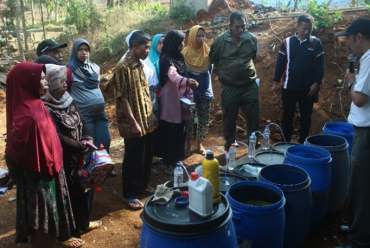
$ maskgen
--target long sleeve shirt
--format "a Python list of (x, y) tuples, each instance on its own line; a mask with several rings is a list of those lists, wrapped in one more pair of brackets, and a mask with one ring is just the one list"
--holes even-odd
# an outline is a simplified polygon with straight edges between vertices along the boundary
[(307, 89), (315, 82), (321, 85), (325, 67), (325, 62), (323, 46), (319, 39), (311, 36), (303, 41), (299, 40), (295, 33), (294, 35), (283, 40), (278, 55), (274, 79), (273, 80), (277, 82), (281, 82), (281, 78), (283, 75), (282, 85), (284, 89), (301, 90)]

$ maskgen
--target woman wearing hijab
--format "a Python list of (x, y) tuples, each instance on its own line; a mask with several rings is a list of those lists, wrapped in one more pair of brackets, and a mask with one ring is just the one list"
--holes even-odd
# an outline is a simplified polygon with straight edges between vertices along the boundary
[[(190, 29), (190, 31), (187, 45), (182, 52), (189, 77), (194, 79), (199, 83), (199, 87), (193, 91), (194, 95), (194, 101), (196, 104), (197, 119), (198, 118), (196, 134), (197, 142), (197, 152), (205, 156), (205, 150), (202, 144), (202, 142), (208, 132), (210, 113), (211, 100), (213, 99), (213, 94), (211, 80), (211, 76), (213, 67), (210, 61), (209, 56), (210, 47), (205, 42), (205, 30), (202, 26), (196, 25)], [(185, 156), (191, 156), (191, 141), (194, 137), (194, 119), (190, 120), (186, 121), (186, 127), (187, 143), (185, 151)]]
[(144, 70), (144, 74), (146, 75), (148, 82), (151, 97), (153, 108), (154, 115), (158, 118), (159, 118), (159, 111), (160, 107), (159, 102), (159, 98), (157, 93), (157, 89), (160, 89), (161, 87), (159, 83), (159, 60), (161, 52), (163, 45), (163, 41), (165, 36), (162, 34), (158, 34), (153, 37), (152, 42), (151, 49), (148, 57), (143, 61), (145, 65), (144, 64), (144, 68), (148, 66), (145, 73), (145, 68)]
[[(99, 148), (102, 143), (104, 147), (109, 153), (110, 139), (111, 141), (108, 125), (108, 118), (105, 109), (105, 101), (102, 93), (99, 87), (100, 79), (100, 67), (94, 63), (90, 61), (90, 46), (86, 40), (82, 39), (77, 39), (74, 43), (70, 57), (67, 65), (72, 71), (72, 82), (69, 89), (69, 93), (78, 107), (89, 128), (94, 141), (95, 146)], [(112, 175), (116, 175), (115, 171)]]
[(7, 76), (6, 91), (7, 95), (6, 100), (7, 130), (6, 161), (8, 166), (10, 179), (7, 185), (12, 186), (16, 180), (17, 186), (16, 243), (27, 242), (27, 237), (31, 235), (31, 247), (38, 248), (49, 248), (54, 246), (57, 236), (68, 235), (70, 231), (69, 227), (74, 225), (67, 184), (63, 167), (63, 150), (53, 120), (40, 98), (48, 91), (47, 83), (44, 78), (45, 65), (25, 62), (17, 65), (11, 70)]
[(152, 44), (150, 52), (148, 57), (145, 61), (149, 60), (155, 69), (158, 80), (157, 88), (159, 89), (163, 88), (162, 87), (159, 81), (160, 73), (159, 64), (160, 56), (162, 51), (163, 45), (163, 43), (165, 36), (164, 34), (156, 34), (152, 39)]
[(172, 166), (175, 166), (177, 162), (183, 159), (185, 147), (185, 119), (191, 119), (192, 115), (191, 111), (181, 109), (180, 102), (180, 98), (192, 98), (192, 88), (198, 87), (198, 82), (195, 80), (187, 77), (186, 69), (183, 55), (181, 53), (184, 47), (184, 42), (185, 34), (177, 30), (171, 30), (165, 37), (160, 60), (160, 81), (163, 86), (161, 92), (160, 132), (161, 141), (162, 141), (163, 162), (168, 166), (165, 170), (166, 175), (167, 174), (173, 175), (173, 170)]
[(46, 75), (45, 79), (49, 82), (49, 92), (42, 97), (42, 100), (49, 112), (55, 123), (57, 132), (63, 148), (63, 158), (66, 175), (73, 213), (75, 220), (76, 228), (72, 228), (71, 235), (67, 236), (59, 236), (58, 238), (63, 244), (67, 245), (74, 243), (72, 247), (79, 247), (83, 245), (84, 241), (80, 240), (81, 234), (101, 226), (102, 221), (89, 222), (89, 196), (93, 190), (86, 191), (80, 185), (76, 178), (75, 173), (81, 154), (85, 154), (91, 149), (87, 142), (93, 142), (89, 129), (81, 114), (67, 90), (66, 80), (67, 74), (67, 67), (49, 64), (46, 65)]

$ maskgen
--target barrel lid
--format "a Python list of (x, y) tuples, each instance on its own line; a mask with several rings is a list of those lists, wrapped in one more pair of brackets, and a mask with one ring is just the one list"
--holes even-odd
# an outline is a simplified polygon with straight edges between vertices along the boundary
[[(255, 175), (245, 170), (243, 166), (244, 166), (245, 163), (244, 163), (240, 165), (236, 167), (235, 167), (233, 172), (238, 175), (246, 178), (250, 180), (257, 180), (257, 175)], [(265, 165), (266, 164), (254, 163), (246, 163), (253, 167), (257, 168), (259, 172)]]
[(299, 143), (289, 142), (277, 142), (279, 143), (275, 143), (272, 147), (272, 148), (274, 151), (283, 153), (285, 152), (287, 148), (292, 147), (290, 146), (300, 145)]
[(265, 151), (267, 152), (261, 152), (256, 154), (254, 159), (259, 163), (267, 165), (278, 164), (282, 164), (285, 158), (284, 154), (283, 154), (279, 152), (271, 152)]
[(247, 178), (236, 175), (231, 174), (227, 173), (226, 175), (224, 174), (220, 174), (220, 191), (225, 194), (231, 185), (235, 184), (236, 183), (248, 180)]
[[(167, 204), (162, 205), (154, 204), (150, 204), (150, 202), (154, 196), (151, 196), (145, 203), (141, 218), (148, 227), (158, 232), (168, 234), (166, 235), (181, 236), (202, 235), (218, 228), (227, 221), (231, 217), (229, 203), (224, 195), (221, 193), (221, 201), (217, 204), (213, 204), (213, 213), (210, 217), (204, 218), (191, 211), (189, 207), (181, 208), (176, 207), (175, 199), (171, 199)], [(188, 187), (179, 187), (180, 191), (188, 190)]]

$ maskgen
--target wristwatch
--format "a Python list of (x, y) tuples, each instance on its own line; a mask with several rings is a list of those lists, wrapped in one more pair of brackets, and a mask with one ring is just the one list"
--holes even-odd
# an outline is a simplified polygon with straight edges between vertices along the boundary
[(356, 82), (348, 82), (348, 86), (350, 90), (352, 86), (356, 84)]

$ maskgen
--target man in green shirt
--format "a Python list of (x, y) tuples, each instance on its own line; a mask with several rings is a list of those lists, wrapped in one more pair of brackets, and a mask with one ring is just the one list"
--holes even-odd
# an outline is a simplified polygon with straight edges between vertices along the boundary
[(235, 140), (236, 130), (236, 120), (238, 115), (239, 107), (241, 107), (247, 122), (247, 135), (250, 136), (252, 132), (259, 130), (259, 93), (258, 86), (255, 80), (257, 76), (253, 61), (257, 54), (258, 50), (258, 42), (256, 37), (246, 29), (247, 19), (244, 13), (240, 11), (236, 11), (231, 14), (230, 19), (229, 30), (216, 37), (211, 47), (210, 54), (211, 61), (215, 64), (221, 86), (221, 103), (223, 114), (223, 130), (225, 141), (225, 149), (228, 150), (231, 145)]

